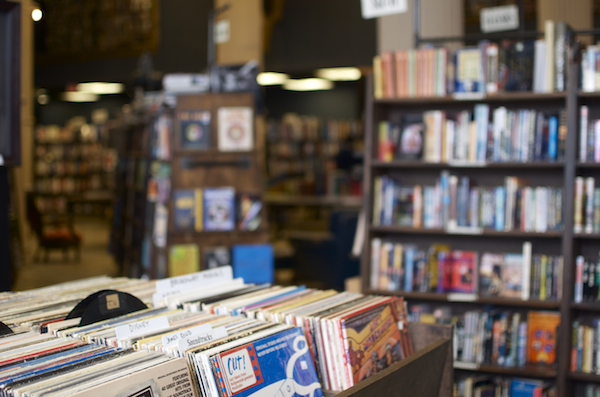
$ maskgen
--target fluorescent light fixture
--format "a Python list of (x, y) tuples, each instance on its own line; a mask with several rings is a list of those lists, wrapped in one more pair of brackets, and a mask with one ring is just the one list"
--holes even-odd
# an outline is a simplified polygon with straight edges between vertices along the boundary
[(122, 83), (93, 82), (89, 82), (85, 83), (81, 83), (76, 85), (76, 91), (81, 92), (96, 94), (100, 95), (109, 94), (118, 94), (124, 92), (124, 87)]
[(31, 13), (31, 17), (34, 22), (37, 22), (41, 20), (43, 16), (43, 12), (38, 8), (34, 8)]
[(68, 102), (93, 102), (98, 101), (99, 97), (97, 94), (86, 92), (72, 91), (68, 91), (61, 94), (61, 99)]
[(258, 84), (262, 86), (281, 85), (285, 83), (289, 78), (287, 74), (275, 72), (265, 72), (258, 74), (257, 79)]
[(350, 67), (342, 67), (340, 68), (334, 68), (318, 69), (316, 72), (316, 76), (320, 78), (327, 79), (333, 81), (355, 81), (361, 79), (361, 72), (358, 68)]
[(328, 90), (333, 88), (334, 84), (332, 81), (324, 79), (318, 78), (308, 78), (306, 79), (290, 79), (285, 82), (283, 86), (284, 89), (294, 91), (307, 91)]

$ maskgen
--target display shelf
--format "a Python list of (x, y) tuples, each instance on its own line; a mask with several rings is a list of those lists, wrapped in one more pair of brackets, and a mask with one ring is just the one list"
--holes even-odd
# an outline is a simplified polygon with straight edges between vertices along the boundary
[(406, 168), (441, 169), (449, 168), (464, 169), (479, 169), (483, 168), (490, 169), (561, 169), (565, 166), (563, 162), (481, 162), (430, 163), (421, 161), (393, 160), (388, 162), (384, 161), (374, 160), (371, 165), (375, 169), (402, 169)]
[(572, 303), (571, 306), (572, 309), (580, 311), (593, 312), (600, 312), (600, 302), (583, 302), (579, 303)]
[(568, 378), (575, 381), (585, 382), (600, 383), (600, 375), (588, 373), (578, 372), (569, 372), (568, 374)]
[(267, 194), (264, 198), (265, 203), (272, 205), (285, 206), (329, 206), (352, 207), (361, 207), (363, 200), (363, 196), (295, 196), (275, 194)]
[(544, 378), (553, 378), (557, 376), (557, 370), (546, 365), (528, 364), (524, 366), (516, 367), (509, 367), (486, 364), (479, 364), (467, 362), (454, 361), (454, 369), (457, 370), (472, 371), (503, 375), (510, 375), (523, 377)]
[(537, 300), (533, 299), (527, 300), (516, 299), (497, 297), (486, 297), (475, 294), (451, 293), (423, 292), (416, 292), (394, 291), (375, 289), (367, 289), (368, 293), (383, 295), (393, 295), (402, 296), (410, 300), (423, 301), (431, 301), (453, 303), (469, 303), (485, 305), (493, 305), (509, 307), (527, 307), (537, 309), (558, 309), (561, 302), (553, 300)]
[(577, 168), (582, 169), (600, 169), (600, 163), (588, 162), (578, 162), (576, 165)]
[(372, 100), (376, 104), (406, 105), (417, 104), (430, 105), (434, 106), (437, 104), (451, 104), (459, 102), (514, 102), (563, 100), (567, 97), (565, 92), (547, 93), (519, 92), (504, 92), (492, 95), (473, 95), (463, 96), (459, 95), (439, 97), (417, 97), (395, 98), (381, 98)]
[(581, 239), (600, 239), (600, 234), (598, 233), (576, 233), (575, 235), (574, 233), (574, 238)]
[(462, 235), (488, 237), (539, 238), (562, 238), (562, 232), (557, 231), (539, 232), (509, 231), (500, 231), (485, 229), (475, 228), (472, 230), (463, 229), (455, 231), (449, 231), (445, 229), (433, 229), (417, 228), (397, 226), (370, 226), (370, 231), (374, 233), (403, 234), (437, 235)]

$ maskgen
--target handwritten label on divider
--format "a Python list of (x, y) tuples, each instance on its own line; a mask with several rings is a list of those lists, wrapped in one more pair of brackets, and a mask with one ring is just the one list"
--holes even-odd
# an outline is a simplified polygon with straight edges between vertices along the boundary
[(156, 291), (153, 295), (153, 300), (154, 306), (160, 306), (162, 300), (167, 297), (193, 290), (220, 284), (233, 280), (233, 272), (231, 266), (225, 266), (217, 268), (203, 271), (191, 274), (175, 277), (159, 280), (156, 283)]
[(173, 346), (177, 344), (179, 340), (187, 338), (194, 335), (201, 334), (208, 332), (212, 330), (212, 326), (209, 324), (203, 324), (194, 327), (182, 330), (167, 334), (162, 337), (162, 342), (164, 347), (169, 347)]
[(133, 338), (167, 329), (169, 326), (169, 320), (167, 316), (162, 316), (158, 317), (152, 318), (149, 319), (117, 326), (115, 329), (117, 338), (119, 341)]
[(218, 327), (208, 332), (200, 334), (193, 335), (178, 341), (178, 348), (181, 356), (184, 356), (186, 350), (219, 339), (224, 338), (228, 336), (227, 330), (223, 327)]

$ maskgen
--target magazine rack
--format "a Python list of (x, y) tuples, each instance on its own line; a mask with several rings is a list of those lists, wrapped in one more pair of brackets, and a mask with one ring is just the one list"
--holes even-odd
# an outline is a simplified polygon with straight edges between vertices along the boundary
[(394, 397), (407, 396), (432, 397), (448, 397), (452, 396), (453, 370), (452, 337), (453, 327), (449, 325), (439, 325), (419, 323), (408, 323), (415, 353), (409, 357), (391, 366), (346, 390), (338, 393), (326, 391), (324, 396), (349, 397), (386, 396)]

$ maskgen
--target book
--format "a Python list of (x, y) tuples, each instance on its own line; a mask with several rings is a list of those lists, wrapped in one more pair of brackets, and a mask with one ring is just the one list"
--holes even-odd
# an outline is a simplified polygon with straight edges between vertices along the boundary
[(209, 247), (203, 248), (202, 253), (202, 262), (205, 269), (211, 269), (223, 266), (231, 266), (232, 264), (231, 252), (230, 248), (223, 246), (219, 246), (217, 247)]
[(195, 109), (190, 110), (179, 110), (177, 113), (177, 117), (179, 124), (179, 143), (180, 149), (209, 149), (211, 144), (211, 113), (209, 110)]
[(254, 118), (252, 108), (248, 107), (220, 107), (218, 110), (218, 149), (221, 151), (249, 151), (254, 149)]
[(232, 265), (235, 277), (242, 277), (246, 282), (259, 284), (264, 283), (272, 283), (274, 279), (274, 258), (273, 249), (270, 244), (257, 244), (253, 245), (235, 245), (232, 249)]
[(230, 187), (224, 187), (220, 188), (205, 188), (203, 191), (203, 209), (204, 231), (226, 231), (235, 229), (235, 190)]
[(536, 311), (530, 311), (528, 314), (528, 334), (527, 349), (528, 357), (527, 361), (531, 363), (538, 363), (553, 364), (556, 360), (556, 351), (557, 329), (560, 324), (560, 314), (556, 312)]
[(502, 275), (504, 264), (504, 259), (505, 255), (501, 254), (485, 252), (481, 256), (479, 272), (480, 281), (479, 282), (479, 293), (483, 296), (500, 296), (504, 287)]
[(455, 76), (455, 93), (472, 93), (485, 92), (485, 87), (482, 86), (482, 77), (483, 73), (481, 65), (482, 65), (482, 53), (478, 47), (466, 48), (458, 49), (455, 54)]
[(533, 87), (533, 78), (534, 66), (533, 68), (535, 40), (517, 41), (503, 40), (500, 44), (499, 66), (500, 72), (500, 88), (506, 91), (531, 91)]
[(505, 253), (502, 269), (502, 283), (503, 287), (500, 296), (508, 298), (520, 299), (522, 297), (523, 283), (523, 254), (515, 254)]
[(402, 122), (402, 130), (397, 147), (397, 158), (405, 160), (420, 160), (423, 154), (424, 144), (424, 131), (423, 116), (419, 114), (413, 115), (404, 115)]
[(237, 218), (237, 230), (243, 230), (254, 231), (259, 228), (262, 220), (262, 203), (260, 194), (242, 192), (237, 194), (237, 208), (236, 212)]
[(226, 396), (259, 396), (307, 394), (317, 397), (322, 397), (323, 394), (309, 350), (307, 341), (304, 336), (301, 328), (296, 327), (276, 333), (246, 344), (219, 353), (211, 358), (213, 366), (213, 375), (218, 382), (219, 389)]
[(174, 229), (180, 231), (202, 231), (203, 221), (203, 206), (202, 189), (178, 189), (173, 192), (174, 222)]
[(454, 251), (452, 254), (452, 284), (451, 291), (454, 292), (473, 293), (477, 292), (477, 253), (472, 251)]

